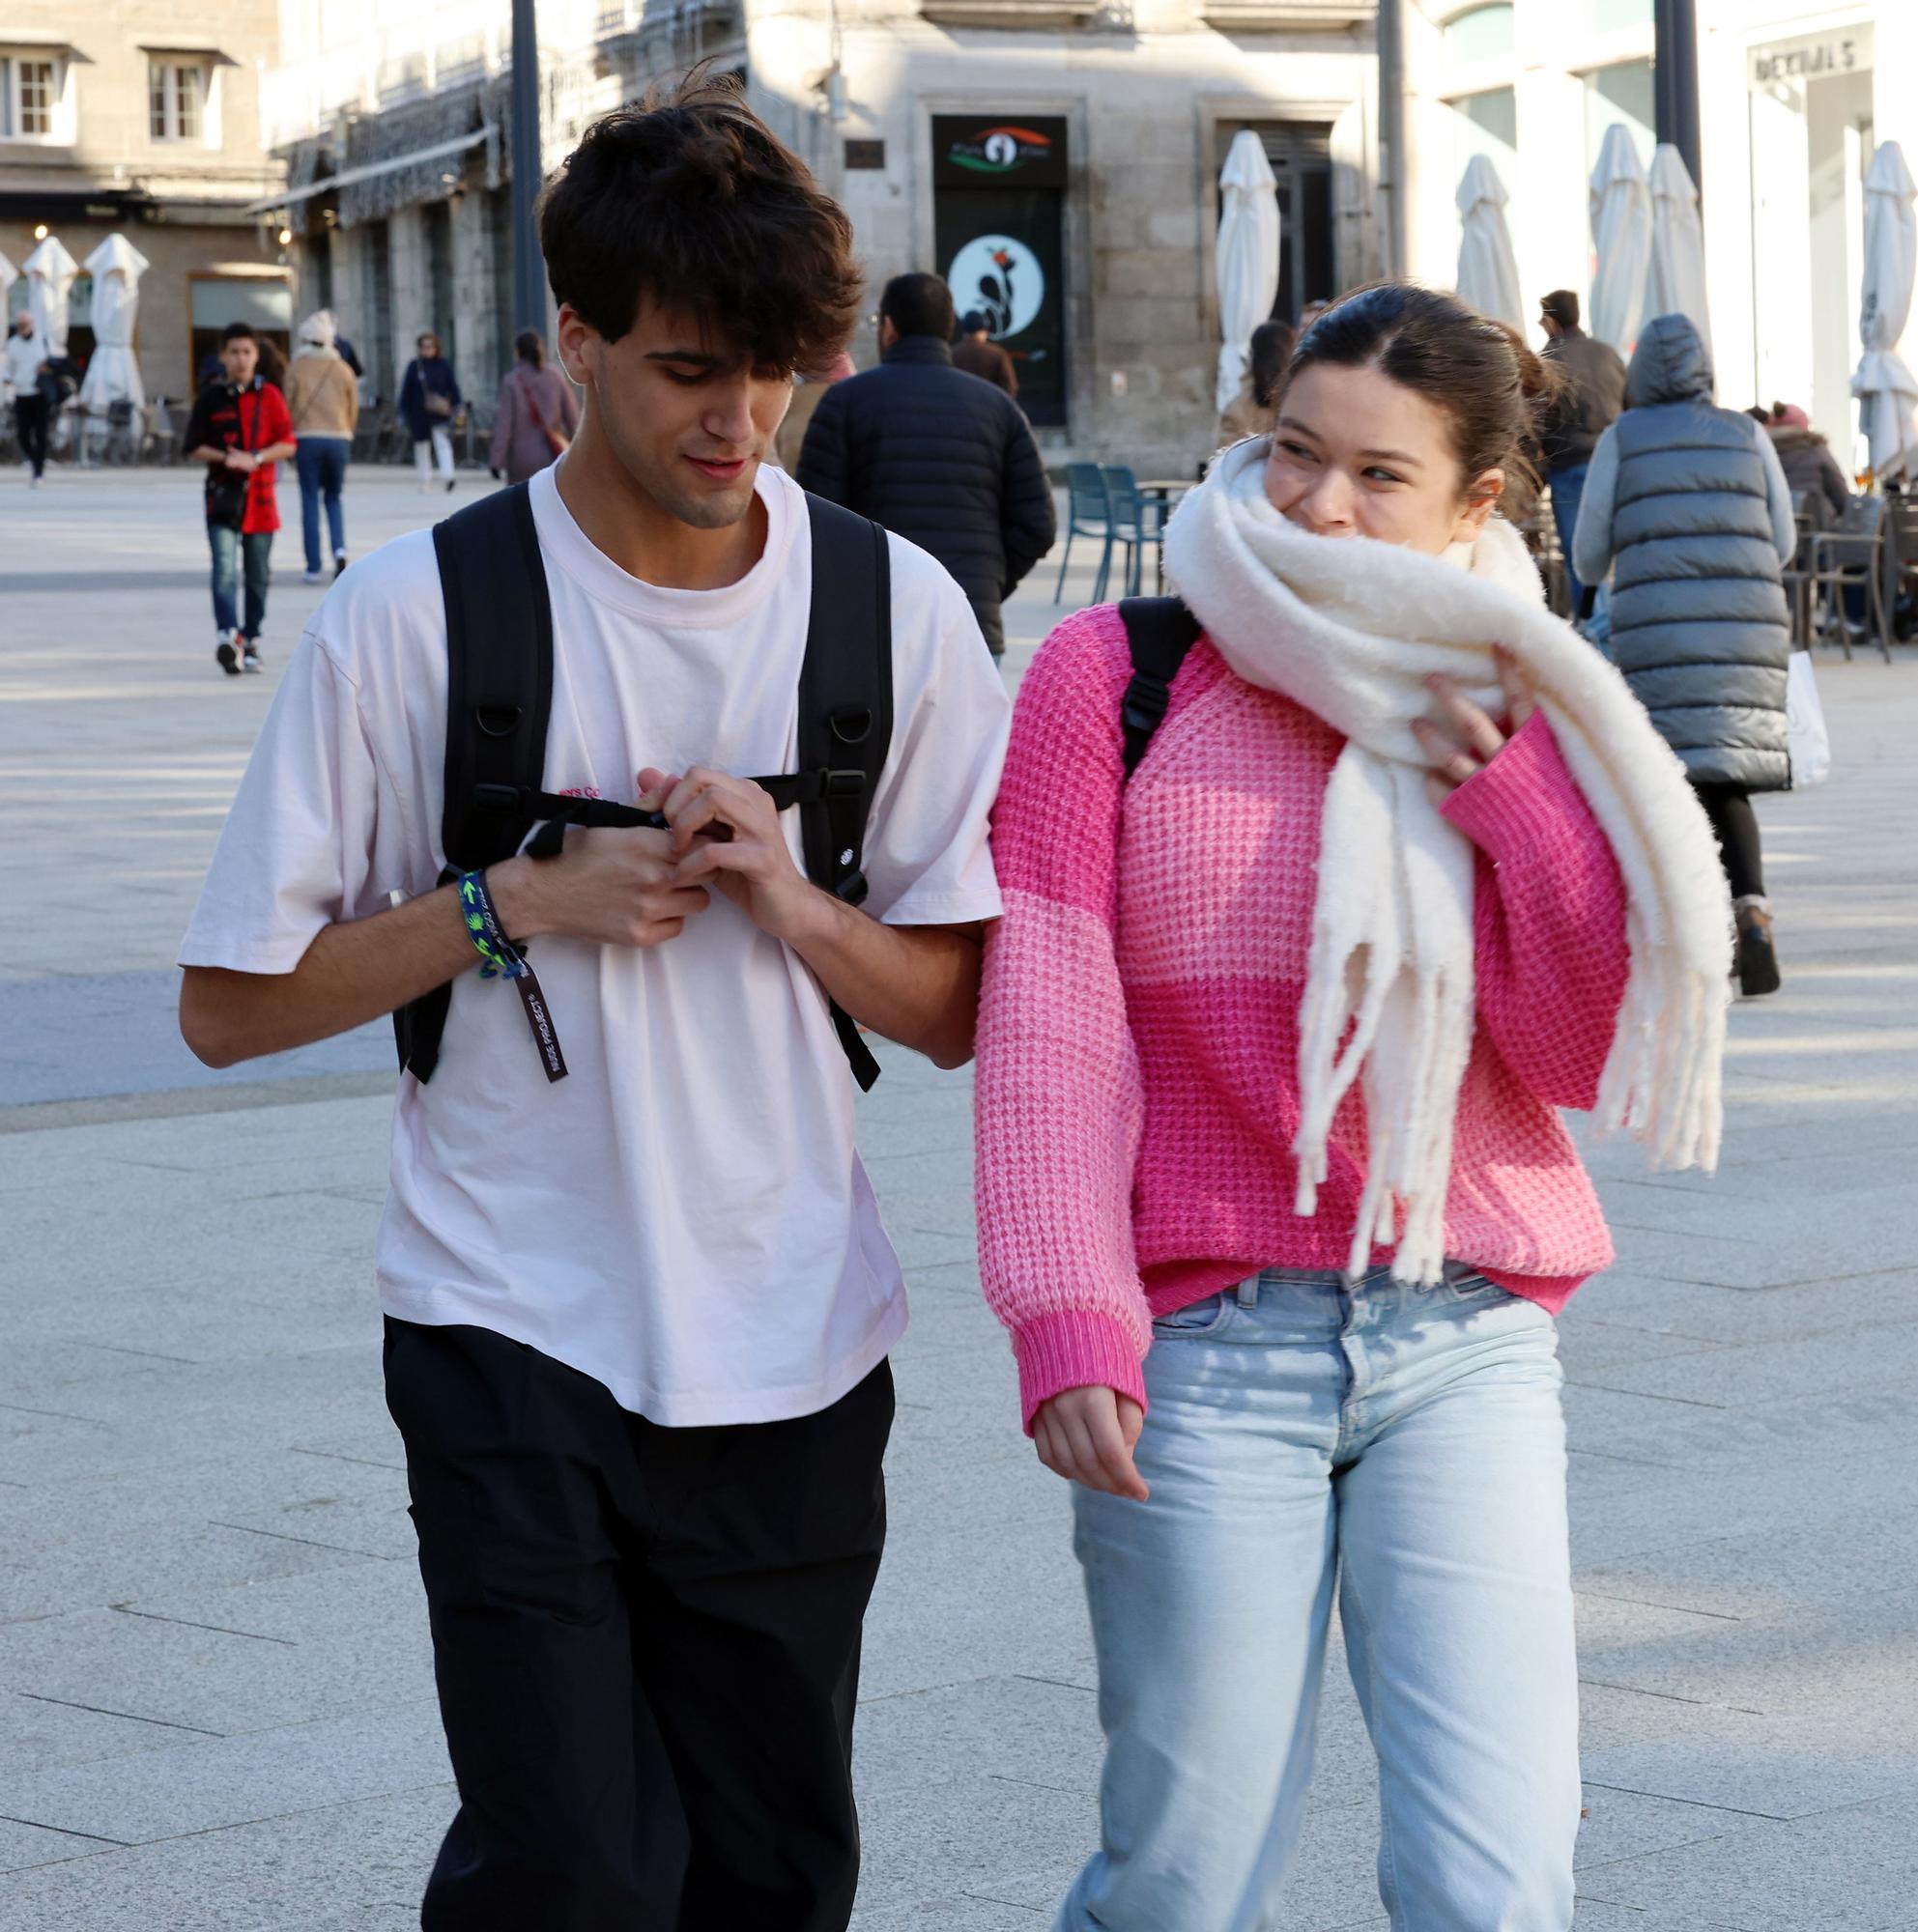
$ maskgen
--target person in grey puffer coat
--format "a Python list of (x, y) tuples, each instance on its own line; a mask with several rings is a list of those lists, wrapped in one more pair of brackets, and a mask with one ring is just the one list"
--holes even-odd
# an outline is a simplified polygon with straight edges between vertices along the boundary
[(1717, 837), (1736, 914), (1738, 977), (1747, 995), (1775, 991), (1780, 982), (1751, 793), (1789, 786), (1786, 715), (1790, 626), (1780, 568), (1796, 547), (1790, 494), (1771, 440), (1752, 416), (1713, 405), (1711, 359), (1692, 322), (1669, 314), (1645, 325), (1629, 367), (1624, 412), (1593, 449), (1574, 541), (1574, 566), (1587, 584), (1612, 574), (1611, 654), (1663, 736), (1683, 761)]

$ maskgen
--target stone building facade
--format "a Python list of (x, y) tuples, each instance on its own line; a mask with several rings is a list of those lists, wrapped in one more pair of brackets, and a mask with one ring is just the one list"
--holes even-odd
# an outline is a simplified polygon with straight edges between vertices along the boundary
[[(291, 319), (291, 273), (274, 226), (248, 211), (281, 176), (261, 145), (259, 75), (277, 61), (279, 20), (276, 0), (226, 0), (212, 12), (171, 0), (10, 0), (0, 30), (0, 250), (18, 270), (43, 233), (53, 235), (79, 263), (115, 230), (125, 234), (151, 265), (141, 283), (135, 348), (150, 397), (189, 398), (195, 367), (227, 322), (243, 317), (283, 337)], [(70, 351), (82, 357), (91, 346), (88, 280), (82, 275), (71, 297)], [(10, 307), (25, 302), (24, 278), (12, 289)]]
[[(931, 268), (953, 279), (959, 306), (982, 308), (1021, 366), (1022, 398), (1051, 457), (1124, 460), (1144, 472), (1187, 473), (1211, 444), (1218, 332), (1214, 262), (1218, 172), (1235, 132), (1255, 128), (1273, 160), (1285, 220), (1279, 314), (1379, 273), (1382, 237), (1375, 202), (1376, 79), (1370, 0), (635, 0), (588, 14), (567, 0), (547, 0), (540, 14), (547, 165), (557, 164), (587, 119), (705, 58), (743, 74), (753, 104), (848, 209), (869, 280), (869, 311), (853, 353), (862, 365), (874, 358), (876, 296), (890, 274)], [(470, 393), (489, 394), (509, 354), (510, 230), (506, 217), (508, 8), (502, 2), (434, 14), (434, 44), (401, 44), (394, 26), (356, 28), (351, 5), (332, 5), (302, 44), (290, 0), (272, 143), (289, 162), (288, 209), (305, 306), (324, 301), (378, 349), (367, 375), (387, 395), (420, 327), (448, 339)]]

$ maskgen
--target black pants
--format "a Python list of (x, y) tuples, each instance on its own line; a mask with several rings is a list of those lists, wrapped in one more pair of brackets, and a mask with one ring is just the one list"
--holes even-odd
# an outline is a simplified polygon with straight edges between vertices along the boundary
[(387, 1320), (386, 1347), (387, 1404), (404, 1436), (442, 1711), (462, 1802), (427, 1886), (420, 1925), (439, 1932), (844, 1932), (859, 1874), (850, 1750), (862, 1621), (880, 1559), (885, 1519), (881, 1463), (894, 1410), (890, 1371), (884, 1364), (826, 1411), (787, 1422), (667, 1429), (622, 1410), (599, 1382), (477, 1326), (431, 1327)]
[(1760, 829), (1746, 790), (1729, 784), (1696, 782), (1695, 788), (1715, 834), (1731, 894), (1735, 898), (1764, 895)]
[(33, 475), (38, 478), (43, 473), (48, 444), (48, 405), (45, 397), (36, 394), (15, 397), (14, 402), (14, 423), (22, 456), (31, 466)]

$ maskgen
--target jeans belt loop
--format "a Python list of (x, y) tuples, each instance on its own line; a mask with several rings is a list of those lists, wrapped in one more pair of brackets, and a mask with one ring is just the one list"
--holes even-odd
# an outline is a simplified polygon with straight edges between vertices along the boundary
[(1238, 1287), (1237, 1296), (1240, 1306), (1246, 1308), (1255, 1307), (1258, 1301), (1261, 1277), (1257, 1272), (1242, 1280)]

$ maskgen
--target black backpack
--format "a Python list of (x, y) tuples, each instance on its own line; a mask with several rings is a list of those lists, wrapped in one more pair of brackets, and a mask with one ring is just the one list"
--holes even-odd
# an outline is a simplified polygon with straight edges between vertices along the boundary
[(1166, 711), (1171, 684), (1200, 631), (1199, 623), (1178, 597), (1137, 597), (1122, 601), (1118, 608), (1128, 635), (1133, 671), (1122, 703), (1125, 777), (1130, 781)]
[[(605, 800), (558, 795), (543, 790), (545, 750), (553, 691), (553, 628), (548, 588), (527, 487), (496, 491), (439, 524), (433, 531), (448, 634), (447, 721), (442, 838), (447, 862), (441, 884), (525, 851), (538, 859), (558, 855), (567, 827), (662, 827), (660, 814)], [(867, 895), (862, 865), (867, 821), (893, 732), (890, 567), (886, 534), (878, 525), (811, 495), (812, 603), (800, 685), (797, 773), (756, 779), (780, 808), (800, 810), (806, 876), (854, 906)], [(425, 1082), (437, 1066), (451, 992), (450, 981), (393, 1014), (400, 1064)], [(880, 1069), (851, 1019), (834, 1003), (831, 1016), (860, 1088), (871, 1089)], [(564, 1076), (557, 1053), (549, 1056), (548, 1078)]]

